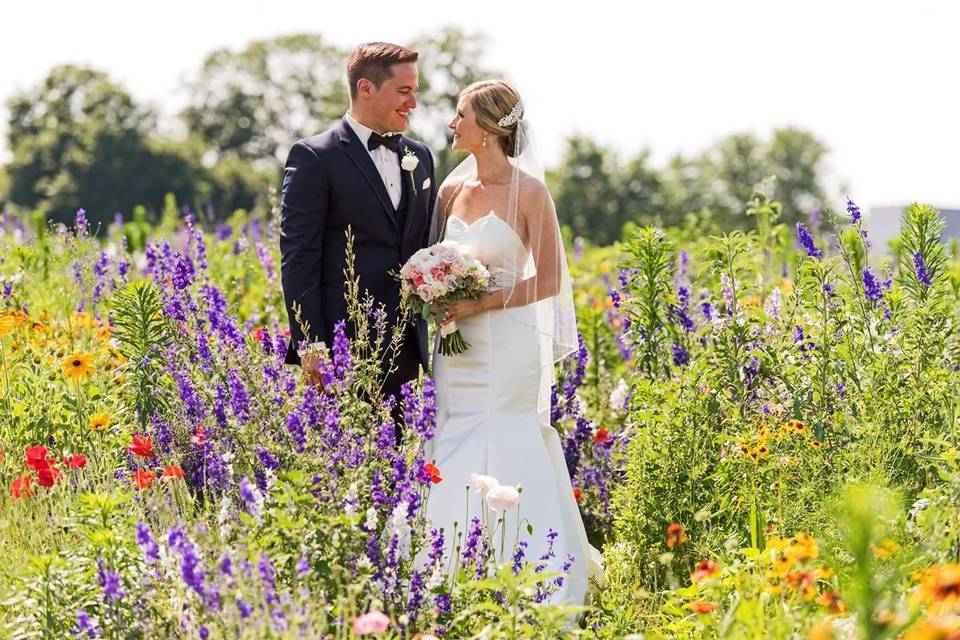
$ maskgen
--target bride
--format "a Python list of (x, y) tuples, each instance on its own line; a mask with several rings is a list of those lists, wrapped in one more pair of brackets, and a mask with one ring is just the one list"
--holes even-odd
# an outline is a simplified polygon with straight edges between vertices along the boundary
[[(518, 506), (503, 511), (507, 544), (511, 547), (517, 535), (526, 543), (525, 560), (534, 563), (552, 547), (553, 554), (546, 571), (567, 570), (567, 574), (550, 601), (577, 605), (584, 603), (590, 576), (600, 574), (599, 553), (588, 544), (558, 437), (548, 418), (554, 363), (577, 349), (577, 333), (570, 280), (554, 204), (543, 178), (519, 94), (508, 83), (493, 80), (474, 83), (461, 92), (456, 115), (448, 126), (453, 132), (453, 150), (471, 154), (440, 186), (432, 240), (456, 240), (489, 269), (495, 282), (484, 298), (450, 303), (443, 325), (455, 322), (470, 347), (462, 354), (448, 357), (436, 352), (433, 361), (438, 407), (436, 434), (425, 453), (443, 473), (443, 481), (431, 489), (426, 512), (434, 527), (445, 529), (449, 552), (456, 544), (451, 532), (464, 533), (474, 516), (493, 527), (499, 515), (492, 517), (481, 492), (492, 482), (522, 488)], [(494, 538), (499, 547), (501, 533)]]

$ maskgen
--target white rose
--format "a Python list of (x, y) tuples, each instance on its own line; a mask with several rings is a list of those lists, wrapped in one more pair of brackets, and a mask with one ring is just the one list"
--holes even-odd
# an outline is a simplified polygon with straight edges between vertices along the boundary
[(432, 286), (433, 288), (434, 297), (439, 297), (444, 295), (449, 292), (443, 282), (434, 282)]
[(458, 260), (459, 256), (459, 252), (453, 247), (439, 247), (438, 254), (442, 262), (446, 264), (452, 264)]
[(486, 497), (487, 502), (491, 509), (498, 511), (502, 511), (518, 507), (520, 496), (519, 492), (515, 487), (498, 485), (487, 492)]
[(457, 279), (456, 275), (449, 274), (444, 277), (443, 283), (445, 287), (448, 291), (452, 291), (456, 287)]
[(476, 492), (486, 496), (489, 491), (500, 485), (494, 477), (472, 473), (471, 478), (472, 484)]
[(406, 171), (411, 172), (415, 170), (419, 164), (419, 160), (416, 155), (410, 152), (406, 153), (401, 161), (401, 168)]

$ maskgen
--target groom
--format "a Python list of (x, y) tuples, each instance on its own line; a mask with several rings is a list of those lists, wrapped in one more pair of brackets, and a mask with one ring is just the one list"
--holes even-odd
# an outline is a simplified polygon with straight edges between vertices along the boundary
[[(386, 307), (388, 326), (394, 326), (399, 315), (400, 285), (388, 272), (397, 270), (415, 252), (426, 245), (436, 196), (433, 156), (425, 145), (401, 135), (415, 106), (418, 86), (417, 52), (390, 43), (368, 43), (355, 49), (346, 63), (351, 105), (344, 118), (328, 131), (297, 141), (289, 151), (282, 184), (280, 240), (282, 283), (291, 332), (285, 363), (300, 364), (297, 346), (306, 337), (295, 319), (294, 302), (301, 306), (301, 319), (309, 323), (309, 342), (321, 341), (331, 347), (335, 322), (347, 318), (344, 270), (347, 226), (354, 235), (355, 268), (362, 297), (366, 291)], [(394, 362), (397, 369), (384, 380), (383, 392), (400, 398), (400, 386), (429, 367), (426, 323), (404, 324), (405, 337)]]

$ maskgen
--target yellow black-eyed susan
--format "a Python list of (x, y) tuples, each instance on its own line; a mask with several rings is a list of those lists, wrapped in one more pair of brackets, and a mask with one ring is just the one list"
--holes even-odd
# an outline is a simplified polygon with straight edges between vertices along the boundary
[(67, 356), (61, 362), (61, 367), (66, 378), (76, 381), (82, 381), (89, 377), (93, 372), (92, 362), (93, 358), (92, 354), (82, 352), (78, 352)]
[(95, 431), (101, 431), (107, 428), (110, 423), (110, 416), (105, 412), (100, 412), (90, 417), (90, 428)]

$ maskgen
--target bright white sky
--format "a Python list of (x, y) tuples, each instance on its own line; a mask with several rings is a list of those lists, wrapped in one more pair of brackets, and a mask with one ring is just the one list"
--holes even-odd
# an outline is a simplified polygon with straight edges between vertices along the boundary
[(318, 0), (168, 0), (160, 4), (112, 0), (65, 1), (35, 0), (6, 3), (0, 48), (0, 100), (39, 82), (52, 65), (73, 61), (103, 69), (135, 95), (170, 115), (182, 103), (179, 82), (197, 69), (206, 53), (221, 46), (240, 48), (250, 40), (297, 32), (317, 32), (343, 47), (375, 39), (401, 43), (450, 23), (490, 37), (486, 64), (504, 70), (523, 95), (548, 164), (556, 162), (566, 135), (584, 133), (618, 150), (622, 158), (648, 147), (658, 167), (676, 152), (694, 153), (729, 133), (747, 131), (766, 136), (774, 127), (791, 125), (809, 129), (829, 145), (831, 175), (863, 207), (921, 200), (943, 207), (960, 207), (960, 32), (960, 4), (944, 0), (885, 1), (881, 0), (726, 0), (595, 0), (575, 3), (506, 1), (457, 3), (443, 0), (333, 2)]

